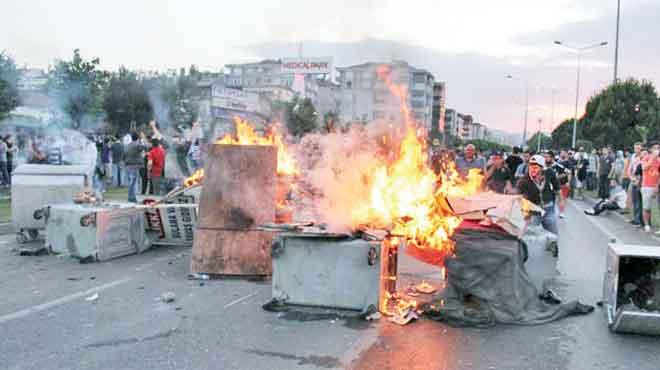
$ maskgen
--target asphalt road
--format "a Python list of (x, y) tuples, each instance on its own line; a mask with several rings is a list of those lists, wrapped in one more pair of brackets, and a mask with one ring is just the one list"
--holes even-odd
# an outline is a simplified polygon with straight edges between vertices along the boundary
[[(317, 369), (321, 368), (396, 369), (660, 369), (660, 338), (610, 334), (601, 309), (588, 316), (570, 318), (546, 325), (530, 327), (502, 326), (486, 329), (454, 328), (425, 319), (401, 328), (384, 320), (373, 323), (338, 316), (329, 311), (300, 314), (266, 312), (260, 306), (270, 299), (270, 283), (235, 280), (193, 281), (187, 280), (190, 250), (186, 248), (158, 248), (139, 255), (102, 263), (81, 265), (71, 259), (54, 256), (20, 257), (12, 249), (16, 247), (12, 236), (2, 236), (0, 243), (0, 369)], [(554, 286), (562, 296), (593, 304), (600, 299), (606, 247), (609, 238), (615, 236), (625, 243), (660, 245), (658, 241), (625, 225), (615, 214), (588, 219), (581, 212), (583, 204), (569, 207), (567, 221), (561, 221), (559, 275), (555, 269), (555, 261), (545, 251), (532, 251), (528, 269), (537, 278), (555, 277)], [(439, 273), (435, 269), (404, 257), (401, 261), (400, 272), (408, 280), (437, 279)], [(159, 298), (166, 290), (175, 293), (176, 301), (164, 304)], [(85, 299), (98, 293), (98, 299), (92, 302)]]

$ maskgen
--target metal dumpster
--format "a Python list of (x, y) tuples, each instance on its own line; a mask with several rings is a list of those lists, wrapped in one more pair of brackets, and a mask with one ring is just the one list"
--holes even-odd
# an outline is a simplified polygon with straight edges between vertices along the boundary
[(78, 258), (85, 261), (103, 261), (127, 255), (140, 253), (149, 247), (145, 236), (144, 218), (142, 210), (137, 208), (131, 203), (106, 203), (101, 205), (75, 204), (58, 204), (47, 207), (44, 213), (47, 221), (46, 232), (46, 246), (54, 253), (63, 254)]
[(660, 335), (660, 248), (653, 246), (624, 245), (615, 242), (609, 245), (606, 260), (606, 268), (603, 286), (603, 304), (610, 329), (615, 332), (654, 335)]
[(385, 243), (360, 239), (354, 239), (344, 235), (301, 233), (282, 233), (273, 241), (272, 250), (273, 273), (272, 278), (272, 298), (288, 304), (359, 310), (364, 310), (370, 307), (380, 308), (379, 302), (384, 290), (392, 293), (396, 288), (396, 266), (392, 277), (387, 274), (396, 264), (396, 255), (387, 251)]
[[(198, 207), (200, 196), (201, 188), (197, 187), (192, 189), (187, 190), (182, 194), (176, 196), (152, 208), (146, 208), (144, 212), (145, 218), (145, 225), (153, 244), (162, 245), (183, 245), (192, 246), (194, 238), (194, 231), (197, 224), (198, 214)], [(138, 198), (138, 203), (145, 205), (151, 204), (161, 200), (163, 196), (143, 196)]]
[(73, 196), (91, 185), (91, 178), (93, 171), (93, 167), (81, 165), (56, 165), (24, 164), (17, 167), (12, 174), (12, 222), (17, 235), (18, 243), (24, 243), (30, 239), (37, 239), (38, 231), (44, 229), (46, 224), (41, 210), (49, 204), (66, 203), (72, 202)]

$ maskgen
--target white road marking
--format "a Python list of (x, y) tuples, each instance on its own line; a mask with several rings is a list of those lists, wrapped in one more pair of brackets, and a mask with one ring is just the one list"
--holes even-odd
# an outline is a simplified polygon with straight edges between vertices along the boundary
[(133, 278), (128, 278), (124, 279), (118, 280), (86, 290), (59, 298), (52, 301), (30, 307), (13, 313), (2, 316), (0, 316), (0, 324), (2, 324), (17, 319), (22, 318), (31, 314), (36, 313), (50, 309), (86, 296), (106, 290), (128, 282)]
[(229, 303), (224, 306), (224, 308), (227, 308), (246, 300), (258, 294), (258, 291), (238, 299)]

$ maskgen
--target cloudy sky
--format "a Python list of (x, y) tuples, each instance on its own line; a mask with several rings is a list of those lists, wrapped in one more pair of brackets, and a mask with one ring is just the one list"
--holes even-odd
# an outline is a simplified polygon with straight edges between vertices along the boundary
[[(552, 44), (555, 39), (578, 47), (607, 40), (610, 45), (587, 52), (583, 57), (580, 108), (588, 97), (611, 82), (613, 76), (616, 0), (378, 0), (338, 0), (332, 1), (286, 0), (275, 1), (179, 0), (1, 0), (0, 5), (0, 48), (14, 56), (19, 64), (46, 67), (56, 58), (68, 58), (74, 48), (80, 48), (85, 57), (99, 56), (105, 68), (113, 69), (121, 65), (143, 69), (163, 69), (195, 64), (206, 70), (218, 70), (223, 64), (256, 61), (263, 57), (297, 56), (301, 41), (304, 56), (333, 56), (335, 67), (368, 61), (407, 60), (415, 66), (426, 69), (448, 84), (448, 106), (473, 115), (477, 120), (489, 126), (515, 132), (522, 130), (525, 83), (529, 85), (530, 107), (530, 131), (537, 130), (539, 118), (545, 131), (574, 113), (576, 56), (572, 51)], [(660, 0), (622, 0), (620, 76), (644, 78), (660, 83), (660, 21)], [(505, 79), (508, 73), (520, 79)]]

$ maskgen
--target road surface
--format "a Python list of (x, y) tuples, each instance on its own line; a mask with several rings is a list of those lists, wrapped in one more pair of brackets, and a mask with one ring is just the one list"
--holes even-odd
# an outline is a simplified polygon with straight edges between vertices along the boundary
[[(422, 320), (404, 327), (395, 326), (383, 320), (373, 323), (338, 316), (329, 311), (302, 314), (266, 312), (260, 306), (270, 299), (270, 283), (229, 280), (200, 282), (187, 280), (190, 250), (186, 248), (161, 248), (108, 262), (82, 265), (70, 259), (54, 256), (20, 257), (13, 250), (16, 246), (11, 235), (0, 238), (0, 369), (316, 369), (344, 368), (367, 369), (659, 369), (660, 365), (660, 338), (613, 334), (608, 331), (601, 309), (586, 317), (574, 317), (546, 325), (532, 327), (502, 326), (486, 329), (453, 328), (437, 322)], [(568, 208), (567, 221), (561, 221), (559, 272), (553, 283), (562, 296), (593, 304), (600, 299), (605, 253), (608, 239), (615, 236), (625, 243), (660, 245), (658, 241), (625, 225), (616, 214), (587, 219), (580, 211), (587, 205), (577, 201)], [(531, 251), (529, 270), (538, 276), (555, 276), (555, 261), (544, 251)], [(402, 257), (401, 272), (412, 279), (436, 279), (438, 272), (426, 265)], [(173, 303), (161, 303), (160, 295), (171, 291), (177, 296)], [(85, 300), (98, 294), (96, 301)]]

